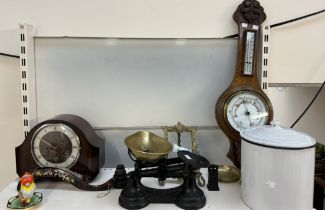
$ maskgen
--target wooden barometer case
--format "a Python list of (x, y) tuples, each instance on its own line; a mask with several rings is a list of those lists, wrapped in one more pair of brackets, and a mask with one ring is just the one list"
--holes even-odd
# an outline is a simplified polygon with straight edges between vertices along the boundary
[(15, 149), (16, 153), (16, 168), (18, 176), (22, 176), (25, 172), (34, 173), (35, 179), (56, 179), (66, 181), (66, 175), (71, 174), (86, 183), (89, 183), (92, 179), (96, 177), (99, 172), (99, 168), (103, 166), (105, 160), (105, 156), (104, 152), (105, 148), (105, 144), (104, 139), (100, 138), (94, 131), (90, 124), (85, 120), (79, 116), (68, 114), (63, 114), (42, 122), (33, 127), (26, 137), (23, 143)]
[(219, 125), (230, 141), (230, 148), (227, 155), (234, 164), (238, 167), (240, 167), (240, 132), (248, 128), (256, 127), (265, 124), (269, 123), (273, 116), (273, 110), (271, 102), (261, 88), (258, 76), (260, 70), (258, 67), (258, 55), (261, 45), (261, 41), (260, 37), (261, 33), (261, 25), (266, 18), (263, 7), (256, 0), (244, 0), (238, 7), (233, 16), (234, 19), (238, 25), (238, 36), (237, 59), (235, 74), (231, 83), (219, 98), (216, 104), (215, 111), (215, 116)]

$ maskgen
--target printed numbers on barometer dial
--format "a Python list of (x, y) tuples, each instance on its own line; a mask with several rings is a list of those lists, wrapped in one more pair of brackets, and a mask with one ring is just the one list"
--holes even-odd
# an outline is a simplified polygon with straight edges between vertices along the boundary
[(235, 130), (240, 131), (250, 128), (260, 126), (266, 124), (268, 117), (268, 110), (266, 102), (258, 95), (252, 92), (245, 91), (235, 95), (229, 99), (226, 107), (226, 111), (227, 119), (229, 123)]

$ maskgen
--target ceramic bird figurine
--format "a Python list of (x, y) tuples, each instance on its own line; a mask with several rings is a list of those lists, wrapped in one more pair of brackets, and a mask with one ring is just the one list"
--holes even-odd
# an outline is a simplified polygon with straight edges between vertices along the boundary
[(27, 172), (20, 178), (20, 183), (21, 183), (19, 192), (18, 197), (19, 195), (19, 202), (20, 206), (24, 207), (29, 205), (34, 194), (36, 188), (36, 184), (35, 186), (33, 175)]

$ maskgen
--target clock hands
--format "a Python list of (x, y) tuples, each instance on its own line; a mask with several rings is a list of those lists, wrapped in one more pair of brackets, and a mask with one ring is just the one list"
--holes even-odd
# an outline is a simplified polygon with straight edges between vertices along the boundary
[(56, 149), (57, 148), (45, 140), (43, 139), (41, 139), (41, 141), (53, 148), (55, 151)]

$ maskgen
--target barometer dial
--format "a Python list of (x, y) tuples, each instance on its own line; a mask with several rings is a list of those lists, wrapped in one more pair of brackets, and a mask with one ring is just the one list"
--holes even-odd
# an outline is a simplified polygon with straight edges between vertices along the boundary
[(225, 107), (225, 114), (228, 122), (235, 130), (239, 132), (246, 129), (266, 124), (268, 120), (269, 111), (267, 104), (265, 100), (255, 93), (250, 91), (243, 91), (234, 95), (227, 101), (227, 105)]

